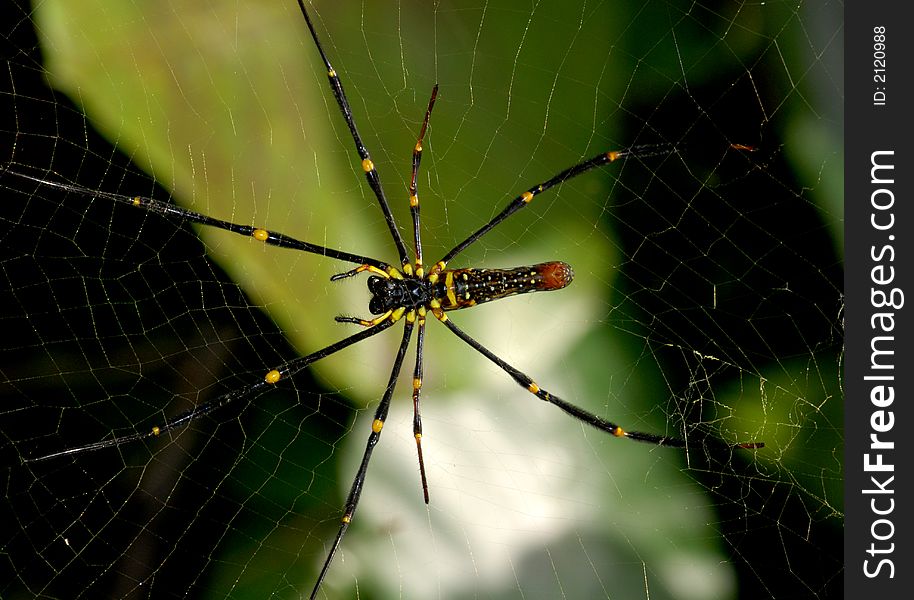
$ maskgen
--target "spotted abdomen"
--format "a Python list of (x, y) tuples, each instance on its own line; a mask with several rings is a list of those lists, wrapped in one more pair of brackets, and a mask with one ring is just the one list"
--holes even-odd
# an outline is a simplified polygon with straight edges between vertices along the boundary
[(471, 268), (446, 270), (442, 273), (434, 294), (444, 310), (453, 310), (470, 307), (482, 303), (518, 294), (540, 291), (556, 290), (566, 287), (573, 279), (573, 269), (566, 263), (557, 261), (507, 269), (475, 269)]

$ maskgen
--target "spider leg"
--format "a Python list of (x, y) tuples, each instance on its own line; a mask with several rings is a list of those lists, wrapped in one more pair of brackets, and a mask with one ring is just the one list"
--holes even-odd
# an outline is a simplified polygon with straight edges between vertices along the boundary
[(409, 203), (413, 224), (415, 249), (416, 253), (415, 266), (417, 275), (421, 276), (423, 269), (420, 217), (417, 179), (423, 148), (423, 143), (429, 121), (436, 99), (438, 91), (438, 83), (433, 88), (417, 141), (413, 149), (411, 179), (409, 190)]
[[(422, 278), (424, 269), (421, 236), (420, 207), (418, 192), (418, 174), (422, 155), (424, 138), (426, 134), (431, 113), (434, 107), (439, 87), (435, 84), (432, 91), (417, 140), (413, 150), (411, 177), (409, 189), (409, 203), (413, 224), (415, 251), (415, 274)], [(421, 444), (422, 428), (420, 405), (420, 398), (423, 374), (423, 364), (426, 312), (425, 307), (421, 307), (414, 313), (410, 313), (410, 318), (416, 318), (418, 322), (416, 357), (413, 376), (412, 395), (414, 410), (413, 431), (416, 442), (421, 483), (425, 504), (429, 503), (428, 485)]]
[(376, 267), (375, 262), (363, 264), (355, 268), (348, 271), (336, 274), (331, 277), (331, 281), (337, 281), (346, 278), (353, 277), (363, 272), (367, 271), (387, 279), (393, 278), (402, 279), (402, 275), (395, 269), (388, 266), (384, 269)]
[[(403, 362), (414, 324), (410, 320), (406, 320), (403, 335), (384, 394), (376, 410), (362, 460), (356, 474), (346, 501), (339, 531), (324, 562), (317, 580), (310, 596), (311, 600), (315, 598), (328, 571), (329, 567), (352, 520), (360, 498), (372, 453), (379, 440), (383, 426), (388, 414), (392, 396)], [(386, 321), (391, 324), (395, 321)]]
[(425, 504), (429, 503), (428, 485), (421, 444), (422, 432), (422, 425), (420, 411), (420, 397), (423, 375), (423, 357), (426, 320), (426, 313), (424, 308), (419, 308), (417, 317), (418, 325), (417, 337), (416, 358), (413, 377), (412, 394), (414, 409), (413, 431), (417, 446), (418, 460), (422, 488)]
[(82, 186), (35, 177), (0, 167), (0, 172), (32, 181), (44, 186), (78, 194), (90, 198), (102, 198), (131, 206), (172, 219), (190, 222), (227, 231), (255, 239), (266, 244), (297, 250), (344, 261), (363, 265), (363, 270), (369, 268), (384, 272), (390, 271), (390, 267), (387, 263), (371, 258), (342, 251), (303, 241), (281, 233), (249, 225), (243, 225), (207, 216), (181, 207), (174, 204), (146, 197), (123, 195), (86, 188)]
[(307, 366), (362, 340), (375, 335), (391, 326), (395, 321), (390, 320), (382, 322), (371, 328), (363, 330), (308, 355), (291, 360), (270, 371), (260, 380), (222, 395), (206, 403), (189, 410), (172, 419), (167, 420), (145, 432), (138, 432), (72, 448), (37, 457), (22, 459), (22, 463), (33, 463), (120, 445), (138, 440), (157, 437), (169, 431), (178, 429), (203, 416), (236, 400), (257, 397), (281, 380), (292, 377)]
[[(441, 321), (459, 338), (494, 363), (509, 375), (522, 387), (542, 400), (554, 405), (575, 418), (593, 427), (607, 432), (616, 437), (622, 437), (641, 442), (649, 443), (661, 446), (685, 447), (689, 445), (683, 438), (636, 431), (626, 431), (618, 425), (566, 401), (538, 386), (530, 377), (506, 362), (455, 325), (442, 310), (434, 314)], [(761, 442), (749, 442), (733, 444), (719, 444), (729, 448), (760, 448), (765, 445)], [(705, 442), (700, 445), (708, 446), (713, 444)]]
[(356, 324), (365, 327), (372, 327), (387, 320), (396, 321), (399, 317), (394, 315), (394, 310), (388, 310), (383, 314), (371, 320), (342, 315), (335, 317), (335, 321), (339, 323), (347, 323)]
[(397, 249), (401, 264), (408, 264), (406, 245), (398, 229), (388, 202), (381, 186), (380, 179), (369, 153), (362, 140), (355, 123), (349, 103), (339, 78), (329, 61), (319, 39), (303, 0), (297, 0), (316, 47), (325, 66), (331, 90), (347, 125), (361, 161), (362, 169), (384, 215), (387, 225)]
[(436, 273), (443, 271), (452, 259), (491, 230), (516, 212), (530, 203), (535, 196), (561, 183), (593, 169), (625, 158), (642, 158), (657, 155), (669, 154), (675, 150), (675, 146), (671, 144), (654, 144), (650, 145), (633, 146), (624, 150), (605, 152), (566, 169), (547, 180), (530, 188), (519, 195), (491, 220), (454, 247), (439, 261), (431, 268), (430, 273)]

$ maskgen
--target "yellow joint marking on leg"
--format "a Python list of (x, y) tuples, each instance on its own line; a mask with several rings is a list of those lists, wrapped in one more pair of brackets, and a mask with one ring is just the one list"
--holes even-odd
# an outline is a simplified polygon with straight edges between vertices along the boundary
[(406, 311), (406, 307), (400, 307), (393, 311), (390, 317), (391, 321), (397, 321), (403, 316)]
[(413, 381), (413, 388), (414, 390), (418, 390), (421, 388), (422, 384), (421, 378), (414, 378)]
[(534, 198), (534, 194), (533, 193), (529, 191), (525, 191), (521, 196), (523, 201), (528, 204)]
[(422, 437), (422, 434), (420, 433), (415, 433), (414, 436), (417, 442), (417, 444), (419, 443)]
[(441, 306), (437, 299), (432, 298), (429, 303), (429, 307), (434, 311), (436, 310), (440, 310)]
[(133, 206), (141, 206), (142, 202), (141, 198), (139, 196), (132, 198), (132, 202)]
[(612, 434), (617, 437), (623, 437), (627, 435), (625, 431), (620, 427), (616, 426), (615, 430)]
[(407, 312), (406, 317), (408, 323), (414, 323), (416, 319), (416, 311), (414, 310), (409, 310), (411, 311)]
[(414, 148), (415, 153), (416, 152), (422, 152), (423, 148), (421, 142), (419, 141), (418, 140)]
[(330, 77), (332, 78), (337, 76), (337, 74), (334, 69), (330, 68), (328, 71), (328, 77)]
[(402, 269), (403, 273), (407, 275), (411, 275), (412, 273), (412, 264), (408, 263), (404, 263)]
[(424, 269), (422, 265), (421, 264), (417, 264), (415, 270), (415, 272), (416, 276), (422, 278), (424, 275)]
[[(430, 281), (432, 274), (436, 276), (442, 271), (446, 269), (446, 264), (444, 261), (440, 261), (433, 265), (430, 271)], [(434, 283), (434, 281), (431, 282)]]
[(425, 317), (427, 313), (425, 306), (420, 306), (418, 309), (418, 313), (420, 320), (424, 320)]
[(374, 166), (373, 162), (368, 158), (367, 158), (362, 161), (362, 166), (363, 170), (367, 173), (373, 171), (375, 167)]
[(616, 151), (610, 151), (605, 154), (610, 162), (617, 160), (620, 154)]
[[(402, 280), (404, 275), (397, 269), (393, 267), (389, 267), (387, 274), (387, 278), (397, 279)], [(378, 273), (383, 273), (383, 271), (377, 270)]]
[(439, 308), (433, 308), (433, 315), (442, 323), (447, 322), (448, 318), (445, 312)]
[(269, 232), (264, 229), (257, 228), (253, 230), (252, 235), (257, 240), (262, 242), (266, 241), (269, 237)]
[(409, 202), (409, 203), (411, 207), (415, 207), (419, 205), (418, 195), (412, 194), (414, 195), (410, 195)]
[(372, 431), (375, 433), (380, 433), (384, 425), (383, 421), (379, 419), (375, 419), (372, 423)]
[(155, 426), (151, 428), (151, 432), (153, 436), (157, 436), (161, 434), (161, 430), (159, 426)]
[(534, 382), (531, 382), (529, 386), (528, 387), (528, 391), (529, 391), (534, 394), (537, 394), (540, 390), (539, 386)]
[(346, 515), (345, 513), (341, 520), (343, 523), (347, 523), (347, 524), (351, 522), (352, 516), (351, 514), (347, 513)]
[(273, 384), (277, 383), (281, 379), (281, 375), (279, 371), (274, 369), (270, 371), (265, 375), (264, 379), (266, 383)]

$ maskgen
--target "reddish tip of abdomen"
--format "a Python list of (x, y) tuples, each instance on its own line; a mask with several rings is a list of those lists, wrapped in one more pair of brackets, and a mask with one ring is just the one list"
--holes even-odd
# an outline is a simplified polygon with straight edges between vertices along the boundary
[(545, 290), (555, 290), (563, 288), (570, 284), (573, 280), (574, 274), (572, 267), (565, 262), (557, 261), (555, 262), (543, 263), (536, 266), (537, 270), (542, 277), (542, 283), (540, 289)]

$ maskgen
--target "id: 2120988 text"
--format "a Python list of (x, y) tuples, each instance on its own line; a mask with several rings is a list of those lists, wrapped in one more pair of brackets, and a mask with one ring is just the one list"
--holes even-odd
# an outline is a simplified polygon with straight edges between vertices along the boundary
[(873, 29), (873, 81), (875, 85), (873, 96), (873, 106), (885, 106), (886, 102), (887, 89), (886, 84), (887, 75), (886, 70), (886, 26), (875, 26)]

